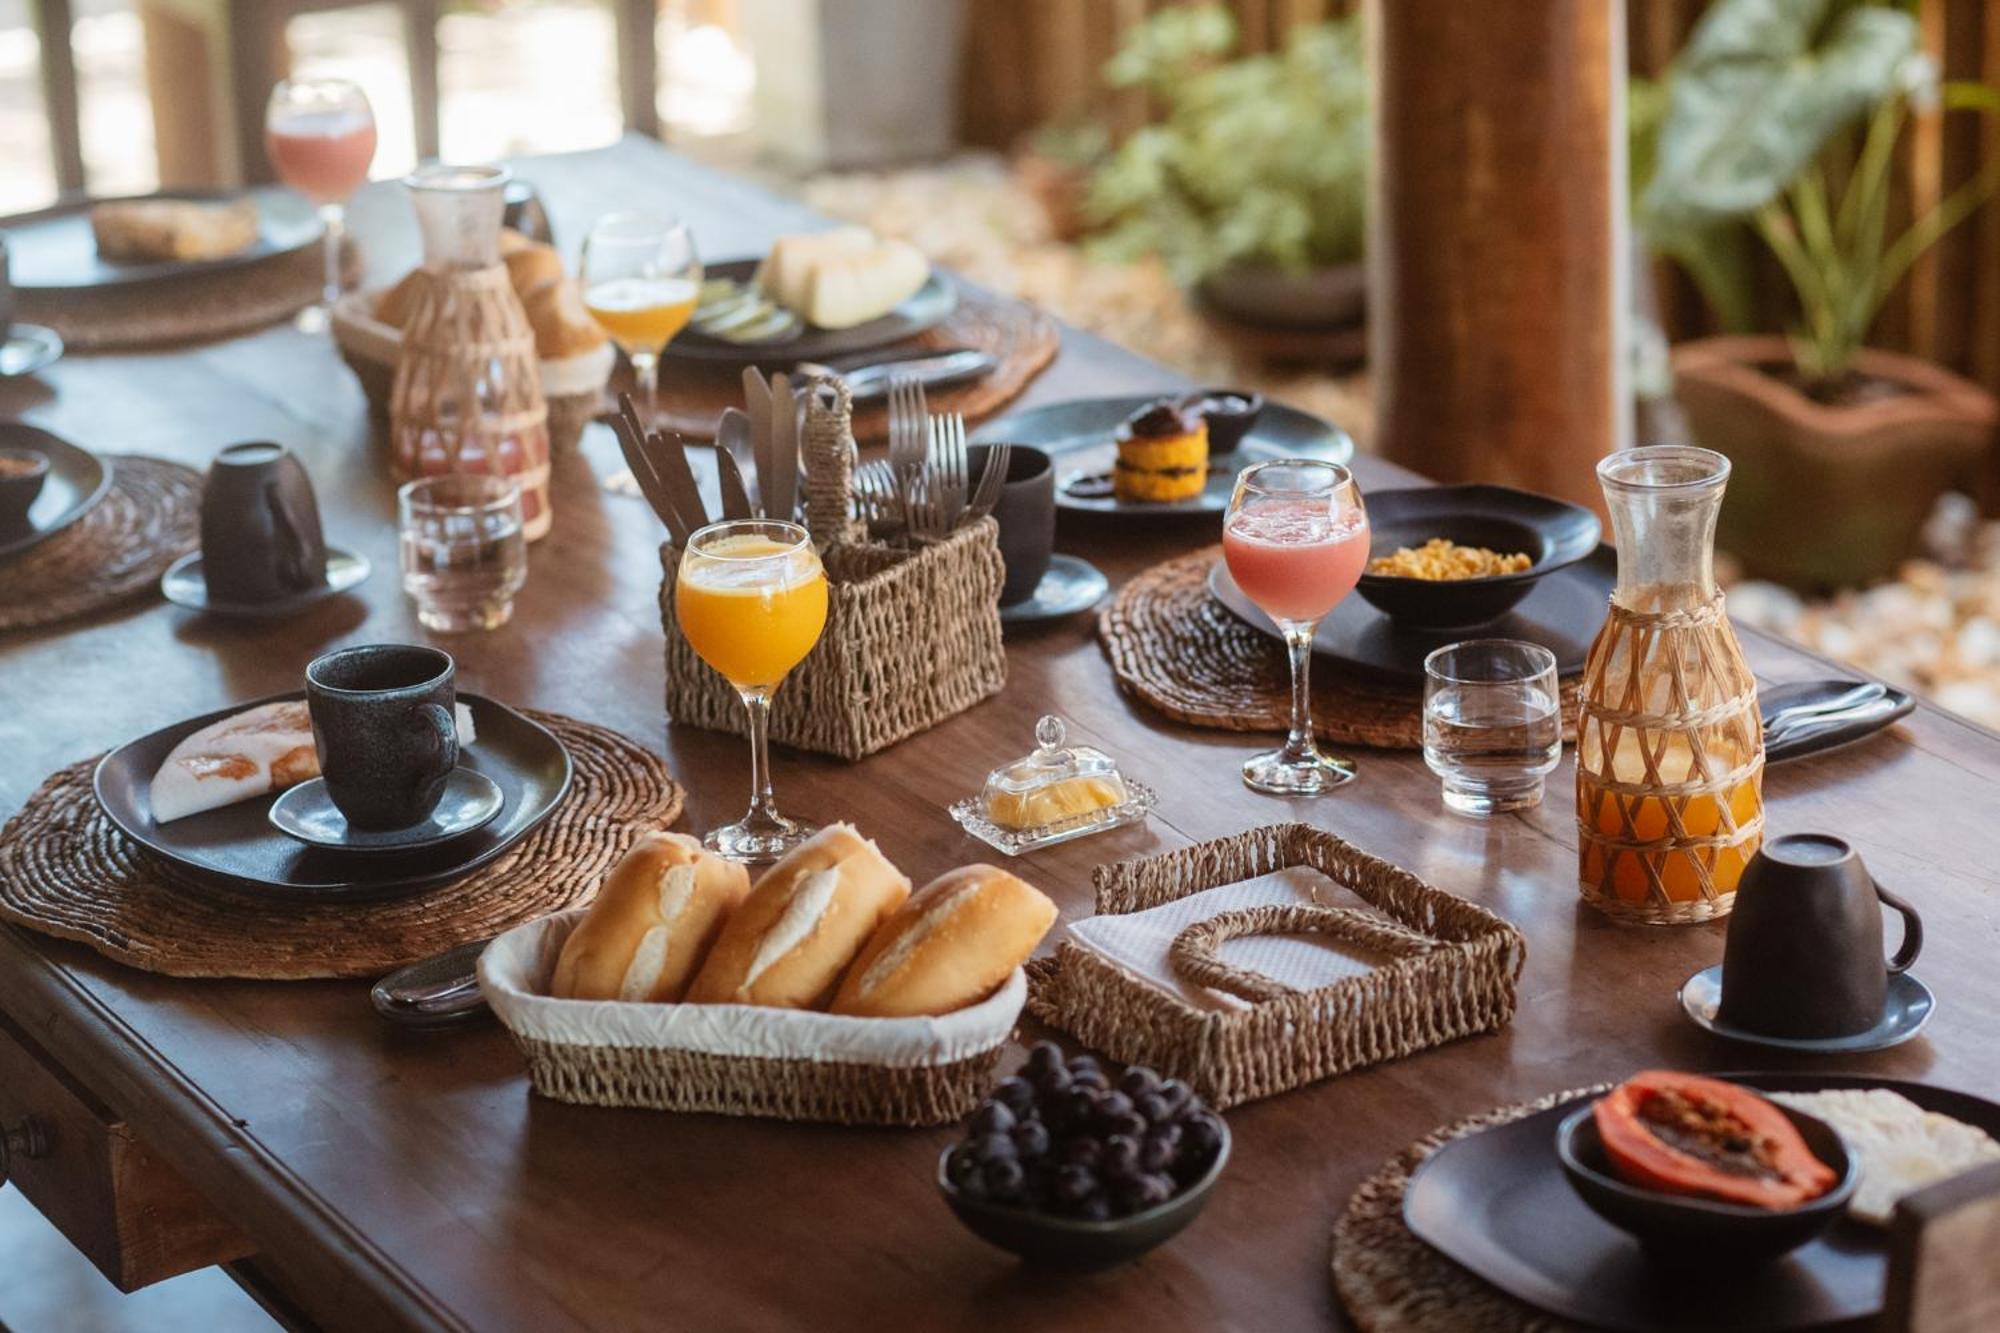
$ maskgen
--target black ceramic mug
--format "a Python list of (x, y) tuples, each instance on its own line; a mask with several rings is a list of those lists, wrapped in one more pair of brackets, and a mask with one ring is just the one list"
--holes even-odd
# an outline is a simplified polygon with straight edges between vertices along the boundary
[[(1883, 1020), (1888, 975), (1906, 970), (1918, 956), (1923, 938), (1921, 921), (1913, 906), (1875, 883), (1848, 842), (1827, 834), (1794, 834), (1767, 841), (1746, 866), (1737, 889), (1726, 941), (1717, 1019), (1750, 1032), (1797, 1039), (1828, 1038), (1865, 1032)], [(1895, 956), (1885, 962), (1881, 906), (1895, 910), (1903, 918), (1903, 938)]]
[(232, 445), (222, 450), (211, 463), (204, 491), (200, 519), (203, 575), (211, 602), (249, 604), (276, 601), (319, 586), (325, 582), (326, 549), (314, 490), (301, 462), (280, 444), (260, 442)]
[(306, 694), (322, 772), (330, 799), (356, 830), (390, 830), (411, 827), (426, 819), (436, 807), (459, 755), (455, 711), (455, 663), (447, 653), (425, 646), (382, 644), (337, 649), (311, 662), (306, 673)]
[[(1005, 570), (998, 604), (1004, 608), (1031, 599), (1049, 567), (1053, 552), (1056, 519), (1053, 462), (1048, 454), (1034, 447), (1013, 445), (1004, 484), (992, 513), (998, 525), (998, 542)], [(967, 475), (977, 478), (984, 464), (987, 446), (975, 446), (968, 450)]]

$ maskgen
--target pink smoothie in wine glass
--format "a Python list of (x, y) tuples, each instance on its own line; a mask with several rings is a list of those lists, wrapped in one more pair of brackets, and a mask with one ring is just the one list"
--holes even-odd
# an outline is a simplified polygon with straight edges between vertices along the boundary
[(267, 129), (267, 151), (280, 180), (319, 205), (347, 200), (366, 182), (377, 142), (376, 126), (367, 114), (344, 109), (325, 111), (303, 111), (286, 116), (281, 123)]
[(1356, 510), (1333, 515), (1323, 500), (1290, 502), (1275, 499), (1235, 513), (1224, 528), (1223, 547), (1228, 570), (1245, 595), (1276, 621), (1310, 622), (1322, 618), (1356, 586), (1369, 556), (1369, 528), (1364, 511)]

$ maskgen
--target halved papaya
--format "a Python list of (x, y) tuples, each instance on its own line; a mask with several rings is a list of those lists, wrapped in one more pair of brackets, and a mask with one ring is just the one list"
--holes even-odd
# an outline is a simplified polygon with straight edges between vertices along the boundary
[(1773, 1209), (1792, 1208), (1826, 1193), (1838, 1180), (1833, 1170), (1817, 1158), (1784, 1112), (1772, 1102), (1741, 1086), (1692, 1074), (1657, 1070), (1638, 1073), (1594, 1103), (1593, 1117), (1611, 1169), (1627, 1183), (1663, 1192)]

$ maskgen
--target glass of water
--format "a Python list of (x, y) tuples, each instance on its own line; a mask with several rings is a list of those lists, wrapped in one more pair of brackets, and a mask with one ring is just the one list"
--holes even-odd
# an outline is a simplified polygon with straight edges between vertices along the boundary
[(511, 618), (514, 598), (526, 581), (526, 549), (519, 489), (513, 480), (497, 475), (451, 474), (409, 482), (398, 490), (400, 564), (404, 589), (415, 601), (420, 622), (433, 631), (449, 633), (500, 627)]
[(1561, 721), (1556, 661), (1549, 649), (1521, 641), (1491, 639), (1460, 642), (1436, 650), (1426, 658), (1423, 715), (1424, 754), (1427, 765), (1443, 779), (1443, 800), (1449, 808), (1481, 817), (1535, 806), (1542, 800), (1545, 776), (1560, 763)]

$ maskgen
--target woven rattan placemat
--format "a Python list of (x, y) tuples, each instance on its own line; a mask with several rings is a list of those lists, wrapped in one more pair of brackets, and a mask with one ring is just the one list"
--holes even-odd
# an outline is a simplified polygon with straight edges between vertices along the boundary
[[(48, 290), (16, 288), (18, 318), (55, 328), (71, 351), (142, 348), (213, 339), (248, 332), (288, 318), (320, 297), (324, 281), (322, 247), (317, 243), (246, 265), (139, 283), (91, 288)], [(350, 282), (359, 274), (358, 252), (350, 240), (343, 248), (343, 268)]]
[(0, 630), (32, 628), (100, 610), (156, 592), (161, 575), (172, 561), (199, 545), (199, 508), (203, 482), (199, 473), (177, 464), (145, 457), (117, 456), (107, 459), (113, 473), (103, 498), (83, 517), (64, 530), (0, 564)]
[(1535, 1101), (1492, 1109), (1436, 1130), (1390, 1160), (1357, 1189), (1335, 1227), (1331, 1267), (1337, 1294), (1354, 1322), (1369, 1333), (1518, 1333), (1573, 1329), (1579, 1326), (1540, 1312), (1504, 1294), (1418, 1239), (1403, 1222), (1403, 1197), (1412, 1174), (1423, 1161), (1447, 1143), (1480, 1130), (1505, 1124), (1581, 1096), (1602, 1093), (1604, 1086), (1554, 1094)]
[[(1054, 357), (1060, 346), (1060, 331), (1048, 314), (1023, 302), (962, 286), (957, 307), (941, 324), (907, 342), (885, 350), (882, 355), (899, 359), (963, 348), (985, 350), (1000, 362), (992, 373), (966, 384), (927, 391), (927, 404), (932, 412), (958, 412), (972, 422), (993, 414), (1019, 394)], [(690, 361), (666, 359), (660, 367), (660, 424), (691, 438), (712, 439), (723, 409), (744, 404), (740, 369), (716, 367)], [(851, 428), (857, 443), (881, 442), (887, 439), (886, 401), (879, 400), (855, 406)], [(630, 372), (622, 366), (614, 375), (612, 393), (630, 389)]]
[(148, 971), (178, 976), (287, 980), (374, 975), (592, 899), (603, 877), (638, 833), (672, 824), (685, 796), (658, 756), (615, 731), (559, 715), (527, 712), (561, 739), (573, 762), (572, 790), (548, 821), (504, 856), (468, 878), (418, 897), (388, 902), (322, 906), (177, 889), (150, 857), (111, 826), (91, 792), (95, 759), (71, 765), (50, 777), (0, 832), (0, 919), (46, 934), (83, 942), (108, 957)]
[[(1164, 562), (1130, 579), (1099, 614), (1099, 636), (1121, 688), (1164, 715), (1187, 724), (1233, 731), (1283, 732), (1289, 725), (1290, 700), (1289, 667), (1283, 644), (1243, 622), (1208, 593), (1208, 576), (1221, 551), (1219, 544)], [(1418, 750), (1422, 745), (1421, 692), (1346, 678), (1318, 659), (1313, 666), (1313, 714), (1317, 732), (1331, 743)], [(1577, 701), (1575, 679), (1561, 683), (1565, 738), (1573, 740)]]

